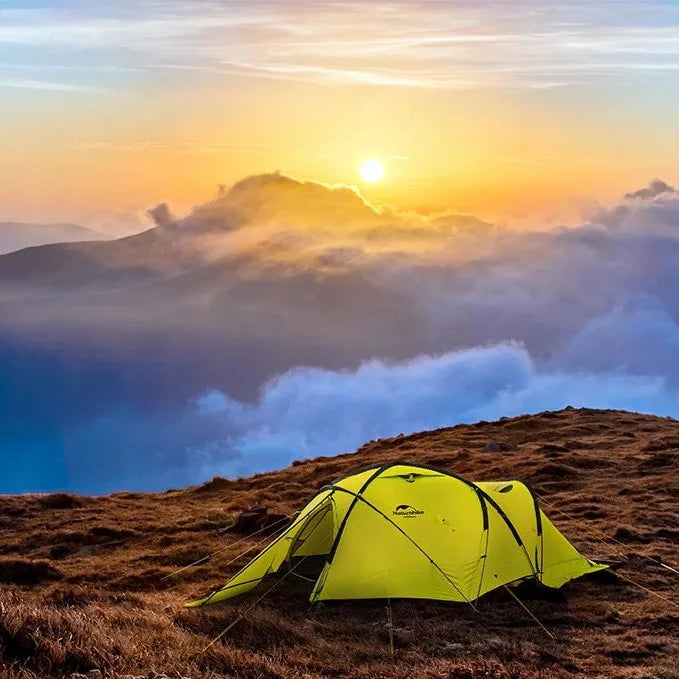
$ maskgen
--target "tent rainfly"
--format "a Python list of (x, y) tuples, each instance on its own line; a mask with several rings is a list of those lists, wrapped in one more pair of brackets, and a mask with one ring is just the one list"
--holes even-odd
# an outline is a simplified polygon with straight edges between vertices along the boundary
[(583, 557), (544, 515), (532, 490), (519, 480), (474, 483), (452, 473), (426, 466), (397, 462), (358, 470), (327, 485), (299, 512), (293, 522), (255, 558), (220, 589), (186, 606), (198, 606), (219, 602), (252, 590), (268, 574), (294, 569), (300, 561), (313, 556), (322, 564), (310, 597), (312, 603), (327, 600), (381, 598), (418, 598), (472, 603), (486, 593), (504, 585), (529, 579), (555, 589), (572, 579), (607, 567)]

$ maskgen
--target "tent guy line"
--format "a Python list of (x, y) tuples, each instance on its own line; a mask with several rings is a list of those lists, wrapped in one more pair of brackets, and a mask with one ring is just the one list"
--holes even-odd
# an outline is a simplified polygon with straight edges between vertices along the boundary
[(225, 564), (224, 566), (230, 565), (259, 546), (268, 538), (274, 536), (281, 531), (285, 530), (286, 527), (284, 522), (292, 520), (292, 516), (286, 515), (272, 524), (265, 526), (250, 534), (241, 538), (233, 543), (217, 550), (162, 577), (160, 581), (166, 580), (179, 574), (195, 566), (199, 565), (245, 541), (253, 538), (257, 535), (266, 531), (270, 531), (275, 526), (279, 524), (283, 524), (262, 538), (258, 539), (254, 544)]
[[(542, 503), (558, 513), (571, 520), (588, 532), (596, 539), (603, 543), (605, 541), (610, 541), (624, 547), (627, 545), (612, 536), (606, 534), (594, 527), (591, 527), (570, 514), (558, 508), (552, 503), (549, 502), (542, 497), (536, 494)], [(679, 571), (673, 566), (651, 556), (640, 554), (643, 558), (669, 571), (679, 575)], [(627, 555), (621, 551), (615, 551), (616, 555), (621, 556), (627, 559)]]
[(307, 555), (298, 562), (291, 566), (287, 572), (273, 583), (270, 587), (249, 606), (243, 611), (204, 648), (202, 649), (201, 654), (206, 652), (210, 648), (242, 620), (252, 610), (274, 590), (280, 585), (283, 580), (294, 572), (304, 561), (310, 555)]

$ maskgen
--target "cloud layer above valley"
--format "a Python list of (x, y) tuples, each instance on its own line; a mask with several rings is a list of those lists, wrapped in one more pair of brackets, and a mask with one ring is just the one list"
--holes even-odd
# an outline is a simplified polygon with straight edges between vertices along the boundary
[(253, 404), (241, 403), (215, 391), (206, 393), (194, 403), (194, 416), (218, 423), (224, 429), (224, 437), (200, 450), (208, 462), (207, 471), (216, 465), (227, 475), (252, 473), (291, 463), (293, 459), (353, 450), (367, 441), (385, 436), (444, 427), (454, 423), (464, 423), (562, 408), (569, 405), (632, 410), (674, 416), (679, 416), (679, 397), (661, 378), (631, 376), (621, 372), (594, 373), (539, 370), (525, 348), (517, 344), (506, 343), (479, 348), (466, 349), (437, 356), (421, 356), (405, 362), (389, 363), (379, 360), (367, 361), (352, 371), (332, 371), (315, 368), (296, 368), (265, 385), (260, 400)]
[(595, 210), (585, 223), (553, 229), (511, 230), (460, 214), (412, 215), (372, 206), (350, 187), (331, 187), (278, 175), (249, 177), (180, 220), (165, 206), (154, 209), (156, 231), (97, 245), (45, 251), (40, 270), (19, 286), (17, 276), (35, 261), (24, 253), (0, 258), (0, 355), (1, 406), (14, 423), (0, 427), (0, 439), (24, 455), (10, 466), (6, 489), (65, 487), (94, 492), (123, 488), (157, 489), (199, 482), (216, 474), (245, 474), (288, 464), (292, 459), (349, 451), (371, 438), (572, 405), (623, 408), (679, 417), (679, 193), (659, 180), (630, 193), (615, 206)]
[[(319, 368), (294, 368), (264, 385), (260, 398), (255, 403), (241, 402), (213, 389), (199, 396), (178, 414), (140, 419), (136, 414), (120, 412), (91, 420), (68, 434), (65, 445), (79, 456), (70, 459), (72, 480), (78, 486), (105, 490), (111, 483), (101, 478), (102, 471), (114, 476), (117, 487), (166, 488), (201, 482), (214, 475), (233, 476), (247, 475), (288, 465), (294, 460), (351, 451), (371, 439), (477, 421), (562, 408), (568, 405), (631, 410), (679, 418), (679, 394), (660, 377), (632, 376), (621, 371), (598, 373), (540, 370), (522, 345), (505, 343), (433, 356), (420, 356), (404, 362), (367, 361), (354, 370), (335, 371)], [(80, 457), (85, 450), (97, 450), (97, 456)]]

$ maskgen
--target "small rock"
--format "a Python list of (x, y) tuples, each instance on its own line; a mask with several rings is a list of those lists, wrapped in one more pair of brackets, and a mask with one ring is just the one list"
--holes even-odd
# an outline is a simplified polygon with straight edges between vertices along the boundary
[(461, 643), (445, 642), (443, 647), (446, 651), (455, 652), (459, 652), (464, 650), (465, 646)]
[(618, 541), (627, 542), (648, 542), (648, 540), (638, 532), (632, 528), (622, 526), (617, 528), (613, 535), (613, 538)]
[(87, 675), (79, 673), (73, 673), (70, 675), (70, 679), (89, 679)]
[(619, 623), (620, 621), (620, 613), (616, 610), (614, 610), (609, 613), (604, 619), (605, 622), (610, 623)]
[(87, 675), (87, 679), (102, 679), (102, 672), (98, 669), (93, 669), (89, 671), (88, 671), (86, 677)]

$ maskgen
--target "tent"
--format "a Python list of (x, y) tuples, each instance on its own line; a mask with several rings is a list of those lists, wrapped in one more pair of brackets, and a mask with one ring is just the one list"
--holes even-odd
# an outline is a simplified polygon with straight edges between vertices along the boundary
[(293, 522), (243, 569), (217, 591), (186, 606), (198, 606), (222, 601), (252, 590), (267, 574), (292, 572), (303, 561), (314, 556), (321, 565), (309, 600), (313, 603), (326, 600), (380, 598), (421, 598), (471, 603), (494, 588), (528, 579), (556, 589), (572, 579), (607, 567), (583, 557), (553, 525), (539, 507), (538, 500), (528, 486), (519, 480), (474, 483), (442, 469), (400, 462), (360, 469), (327, 485), (299, 512)]

